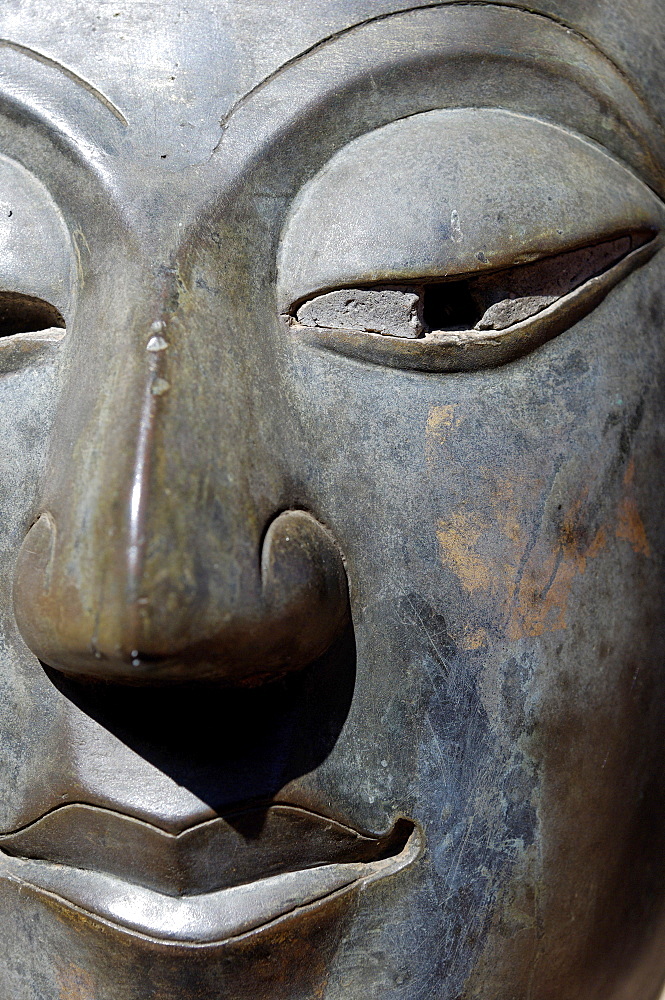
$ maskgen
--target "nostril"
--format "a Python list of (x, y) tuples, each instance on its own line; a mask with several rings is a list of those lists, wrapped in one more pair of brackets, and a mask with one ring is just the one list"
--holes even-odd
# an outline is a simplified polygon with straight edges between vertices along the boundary
[(349, 617), (347, 576), (341, 552), (331, 533), (311, 515), (301, 510), (289, 510), (278, 515), (270, 525), (264, 539), (261, 561), (262, 588), (266, 605), (272, 609), (272, 614), (285, 622), (291, 619), (297, 620), (301, 635), (301, 641), (313, 642), (310, 659), (322, 654), (340, 633)]

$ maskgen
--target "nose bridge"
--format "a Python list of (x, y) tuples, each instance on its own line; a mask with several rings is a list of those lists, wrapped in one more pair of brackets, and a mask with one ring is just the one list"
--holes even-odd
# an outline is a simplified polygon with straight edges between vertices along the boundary
[(73, 351), (73, 367), (57, 420), (42, 514), (27, 535), (17, 561), (14, 594), (17, 623), (27, 643), (42, 660), (61, 670), (134, 682), (216, 676), (234, 682), (265, 677), (301, 666), (322, 653), (343, 626), (348, 612), (346, 578), (340, 554), (326, 530), (304, 511), (289, 511), (278, 434), (288, 437), (288, 413), (280, 414), (278, 367), (249, 337), (229, 336), (219, 299), (176, 289), (158, 299), (176, 302), (168, 311), (145, 299), (113, 337), (83, 337)]
[(152, 323), (146, 349), (148, 363), (144, 385), (140, 389), (141, 404), (139, 410), (134, 445), (130, 450), (133, 459), (128, 468), (129, 478), (126, 485), (127, 497), (127, 508), (125, 514), (126, 548), (126, 584), (128, 620), (127, 625), (129, 644), (134, 646), (138, 640), (138, 603), (140, 599), (144, 536), (153, 456), (155, 423), (158, 415), (157, 401), (161, 390), (165, 390), (168, 385), (164, 368), (164, 352), (169, 346), (162, 334), (165, 325), (160, 319)]
[[(247, 401), (246, 366), (226, 344), (218, 315), (209, 315), (203, 295), (200, 301), (164, 320), (153, 321), (143, 346), (144, 378), (125, 485), (126, 581), (130, 646), (148, 656), (160, 657), (176, 651), (178, 646), (200, 643), (217, 630), (220, 616), (235, 617), (260, 600), (260, 547), (263, 518), (269, 517), (281, 489), (272, 454), (261, 446), (253, 421), (260, 416)], [(246, 475), (250, 463), (258, 464), (272, 485), (262, 510), (258, 510), (252, 486)]]
[[(154, 653), (155, 641), (168, 641), (169, 625), (189, 603), (185, 598), (193, 582), (192, 567), (196, 562), (196, 538), (202, 519), (209, 515), (201, 496), (201, 480), (215, 478), (215, 455), (200, 455), (201, 443), (177, 410), (189, 410), (187, 368), (174, 357), (177, 347), (167, 339), (169, 332), (163, 319), (151, 322), (143, 343), (139, 345), (141, 371), (136, 389), (140, 402), (127, 450), (130, 457), (120, 489), (125, 501), (121, 512), (125, 558), (127, 621), (126, 648)], [(188, 474), (183, 478), (181, 465), (186, 461)]]

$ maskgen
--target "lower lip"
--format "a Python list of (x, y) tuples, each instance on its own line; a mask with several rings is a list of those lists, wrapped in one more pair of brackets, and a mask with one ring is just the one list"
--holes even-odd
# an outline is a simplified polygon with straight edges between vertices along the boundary
[(30, 887), (73, 908), (87, 913), (115, 927), (160, 941), (187, 944), (207, 944), (224, 941), (257, 929), (304, 907), (322, 903), (332, 895), (356, 886), (363, 886), (397, 872), (415, 860), (421, 850), (422, 838), (416, 827), (400, 853), (387, 859), (365, 863), (334, 864), (277, 875), (251, 883), (203, 894), (177, 897), (166, 895), (101, 872), (73, 868), (62, 865), (13, 857), (0, 853), (0, 878)]

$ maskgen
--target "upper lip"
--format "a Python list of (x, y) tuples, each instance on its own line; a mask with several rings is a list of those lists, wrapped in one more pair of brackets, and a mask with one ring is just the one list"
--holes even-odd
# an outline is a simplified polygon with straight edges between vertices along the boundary
[(196, 943), (220, 941), (254, 929), (355, 884), (380, 878), (405, 866), (418, 855), (423, 838), (410, 820), (398, 819), (384, 836), (372, 836), (298, 806), (275, 804), (205, 821), (175, 834), (110, 809), (80, 803), (60, 806), (18, 831), (0, 836), (0, 875), (57, 898), (132, 933), (140, 932), (154, 939)]

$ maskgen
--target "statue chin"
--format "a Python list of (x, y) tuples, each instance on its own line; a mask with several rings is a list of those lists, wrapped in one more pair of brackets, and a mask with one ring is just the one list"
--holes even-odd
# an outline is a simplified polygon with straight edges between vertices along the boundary
[(0, 651), (0, 1000), (506, 1000), (657, 1000), (665, 982), (665, 630), (663, 254), (665, 168), (662, 17), (622, 0), (534, 5), (418, 3), (406, 11), (390, 0), (329, 3), (138, 5), (37, 1), (0, 11)]

